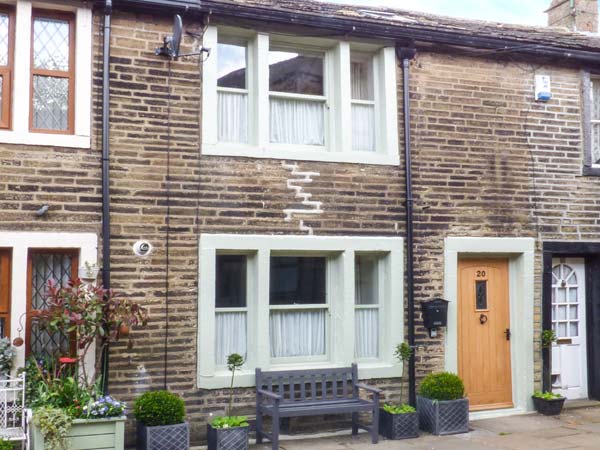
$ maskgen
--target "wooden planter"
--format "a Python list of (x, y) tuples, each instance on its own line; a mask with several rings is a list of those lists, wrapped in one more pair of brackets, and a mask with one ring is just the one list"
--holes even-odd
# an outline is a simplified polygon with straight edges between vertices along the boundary
[[(124, 437), (125, 417), (114, 417), (116, 418), (92, 419), (75, 419), (72, 426), (67, 439), (72, 449), (83, 450), (94, 450), (100, 448), (104, 450), (124, 450)], [(45, 450), (44, 438), (40, 430), (33, 423), (31, 424), (32, 450)]]
[(548, 400), (532, 396), (534, 406), (537, 412), (541, 414), (549, 416), (558, 415), (561, 413), (566, 398), (560, 398)]
[(392, 440), (396, 440), (419, 437), (419, 422), (418, 413), (416, 412), (401, 414), (392, 414), (381, 408), (379, 410), (379, 433), (388, 439)]

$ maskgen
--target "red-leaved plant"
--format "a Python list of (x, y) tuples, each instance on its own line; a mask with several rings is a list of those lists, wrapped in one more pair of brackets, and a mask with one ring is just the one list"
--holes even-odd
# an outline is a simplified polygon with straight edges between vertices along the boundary
[[(147, 313), (144, 308), (126, 298), (116, 295), (114, 291), (84, 283), (77, 279), (69, 282), (66, 287), (61, 287), (52, 281), (48, 281), (47, 298), (48, 308), (40, 312), (38, 319), (40, 326), (52, 333), (59, 332), (71, 337), (74, 341), (78, 350), (75, 360), (68, 362), (73, 363), (77, 362), (81, 370), (85, 382), (90, 382), (87, 376), (84, 361), (93, 344), (97, 343), (101, 346), (118, 340), (123, 329), (138, 325), (145, 325), (147, 321)], [(101, 348), (98, 348), (97, 354), (101, 354)]]

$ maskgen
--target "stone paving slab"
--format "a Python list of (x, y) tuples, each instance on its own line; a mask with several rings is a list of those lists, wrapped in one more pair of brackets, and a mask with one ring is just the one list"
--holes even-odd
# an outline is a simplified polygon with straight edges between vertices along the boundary
[[(449, 436), (433, 436), (424, 432), (420, 438), (398, 441), (388, 441), (382, 437), (377, 447), (371, 444), (369, 435), (365, 433), (352, 437), (348, 429), (348, 434), (325, 437), (291, 438), (283, 435), (280, 444), (280, 450), (600, 450), (600, 406), (566, 410), (560, 417), (546, 417), (536, 414), (521, 415), (502, 418), (471, 421), (471, 433)], [(251, 450), (271, 450), (269, 442), (261, 445), (252, 445)]]

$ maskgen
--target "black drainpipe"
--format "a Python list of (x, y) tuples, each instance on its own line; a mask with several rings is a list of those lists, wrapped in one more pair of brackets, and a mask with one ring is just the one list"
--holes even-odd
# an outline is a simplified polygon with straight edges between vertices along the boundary
[(402, 61), (403, 77), (403, 106), (404, 128), (405, 171), (406, 193), (406, 217), (407, 267), (407, 327), (408, 343), (413, 351), (409, 360), (409, 404), (416, 407), (416, 381), (415, 358), (415, 335), (414, 312), (414, 290), (413, 286), (414, 282), (413, 251), (413, 206), (411, 160), (411, 154), (410, 125), (411, 121), (410, 110), (409, 71), (410, 61), (416, 56), (416, 48), (412, 47), (400, 47), (396, 48), (397, 57)]
[[(109, 115), (110, 107), (109, 103), (110, 99), (110, 43), (112, 0), (105, 0), (103, 39), (103, 74), (102, 79), (103, 83), (102, 88), (102, 248), (102, 284), (105, 289), (110, 289), (110, 184), (109, 161), (109, 151), (110, 147), (109, 138)], [(109, 346), (108, 340), (104, 340), (102, 348), (101, 366), (102, 376), (102, 390), (105, 394), (108, 392)]]

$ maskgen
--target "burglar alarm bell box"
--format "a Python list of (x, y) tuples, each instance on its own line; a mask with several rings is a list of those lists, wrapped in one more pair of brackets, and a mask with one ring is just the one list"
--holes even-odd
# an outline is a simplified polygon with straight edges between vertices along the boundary
[(440, 298), (436, 298), (421, 304), (423, 317), (424, 327), (430, 330), (447, 326), (447, 321), (448, 301)]

